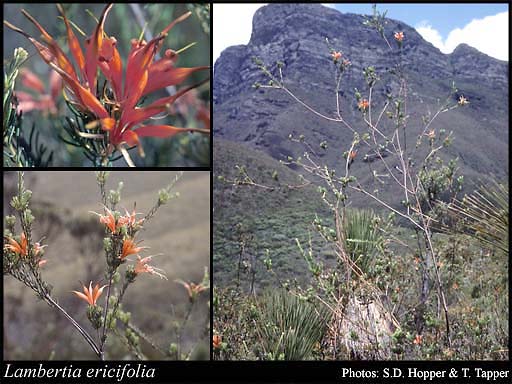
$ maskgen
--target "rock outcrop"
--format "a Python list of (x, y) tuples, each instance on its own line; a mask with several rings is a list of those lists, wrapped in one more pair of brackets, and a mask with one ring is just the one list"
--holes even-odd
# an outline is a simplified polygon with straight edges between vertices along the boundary
[[(305, 148), (288, 140), (289, 134), (304, 135), (307, 141), (314, 146), (325, 140), (330, 144), (326, 151), (318, 151), (318, 156), (329, 166), (342, 170), (344, 163), (341, 155), (352, 138), (352, 133), (338, 124), (322, 120), (306, 110), (281, 91), (252, 88), (254, 83), (267, 81), (254, 64), (253, 57), (259, 57), (275, 72), (277, 60), (284, 62), (283, 73), (287, 86), (312, 107), (332, 117), (336, 109), (334, 77), (334, 67), (325, 38), (352, 63), (343, 78), (340, 91), (342, 112), (346, 120), (363, 131), (363, 126), (354, 95), (354, 87), (366, 91), (362, 70), (371, 64), (382, 79), (375, 91), (376, 106), (383, 105), (386, 93), (396, 91), (397, 83), (388, 71), (397, 62), (398, 48), (391, 53), (383, 40), (375, 30), (363, 25), (364, 15), (344, 14), (318, 4), (271, 4), (261, 8), (254, 14), (252, 35), (249, 44), (231, 47), (225, 50), (215, 64), (214, 81), (214, 136), (241, 143), (264, 151), (277, 159), (301, 155)], [(448, 97), (453, 80), (459, 91), (451, 96), (454, 103), (461, 94), (470, 100), (469, 106), (441, 114), (431, 128), (453, 131), (454, 143), (448, 150), (447, 157), (458, 157), (461, 172), (471, 181), (487, 175), (494, 175), (500, 179), (508, 178), (508, 63), (494, 59), (462, 43), (452, 54), (444, 54), (425, 40), (411, 27), (400, 21), (387, 19), (385, 35), (392, 45), (397, 47), (392, 34), (397, 31), (404, 31), (402, 59), (408, 81), (408, 107), (410, 134), (407, 138), (408, 148), (413, 148), (421, 127), (421, 117), (429, 111), (435, 113), (439, 101)], [(359, 158), (353, 165), (355, 171), (366, 166)]]

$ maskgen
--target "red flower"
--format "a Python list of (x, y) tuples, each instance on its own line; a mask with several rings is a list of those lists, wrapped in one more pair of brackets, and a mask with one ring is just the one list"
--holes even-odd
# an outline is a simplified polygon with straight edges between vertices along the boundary
[(109, 209), (105, 207), (107, 214), (105, 215), (99, 215), (100, 217), (100, 223), (105, 224), (108, 229), (113, 233), (116, 233), (118, 228), (121, 227), (116, 224), (116, 219), (114, 215)]
[(27, 240), (24, 232), (22, 232), (20, 242), (17, 242), (14, 238), (10, 238), (9, 240), (9, 244), (5, 245), (5, 248), (21, 256), (27, 256), (28, 254), (27, 244)]
[(220, 335), (214, 334), (212, 340), (213, 348), (216, 349), (220, 349), (222, 344), (222, 339)]
[(396, 40), (401, 43), (403, 41), (404, 37), (404, 33), (402, 32), (395, 32), (394, 35), (395, 40)]
[[(168, 125), (140, 125), (145, 121), (155, 115), (168, 111), (169, 105), (173, 103), (181, 96), (190, 90), (205, 83), (205, 81), (179, 91), (174, 95), (158, 99), (146, 107), (135, 107), (142, 97), (159, 89), (180, 84), (194, 72), (210, 68), (206, 66), (187, 68), (179, 68), (174, 65), (179, 55), (170, 49), (166, 50), (163, 59), (153, 60), (169, 31), (178, 23), (188, 18), (192, 13), (186, 13), (169, 24), (165, 29), (149, 42), (133, 39), (127, 61), (123, 88), (123, 74), (122, 61), (116, 46), (118, 41), (113, 37), (108, 37), (104, 30), (106, 17), (113, 4), (109, 4), (105, 8), (93, 33), (85, 42), (86, 50), (84, 54), (80, 45), (61, 6), (57, 6), (66, 26), (69, 48), (74, 59), (78, 66), (77, 70), (55, 41), (33, 17), (23, 10), (23, 14), (40, 30), (44, 44), (40, 43), (22, 30), (5, 21), (5, 25), (28, 38), (46, 63), (62, 76), (73, 102), (78, 108), (93, 114), (98, 118), (97, 123), (90, 126), (100, 126), (108, 135), (110, 154), (116, 149), (121, 151), (129, 165), (133, 165), (124, 146), (139, 145), (139, 150), (143, 156), (139, 138), (144, 137), (169, 137), (182, 132), (196, 131), (209, 134), (209, 129), (181, 128)], [(101, 101), (95, 96), (98, 66), (107, 79), (114, 94), (114, 100)], [(109, 113), (103, 104), (110, 104)]]
[(36, 92), (37, 96), (23, 91), (16, 91), (15, 94), (18, 101), (17, 110), (25, 113), (34, 110), (39, 110), (53, 114), (57, 113), (56, 101), (62, 88), (62, 82), (60, 77), (53, 69), (50, 74), (49, 93), (46, 93), (45, 87), (40, 79), (34, 73), (27, 69), (20, 70), (21, 84), (33, 91)]
[(137, 247), (135, 242), (133, 239), (127, 238), (123, 241), (122, 251), (120, 256), (118, 257), (122, 260), (124, 260), (127, 256), (138, 253), (147, 247)]
[(205, 107), (204, 105), (200, 105), (196, 114), (196, 119), (202, 122), (205, 130), (211, 129), (210, 128), (210, 111), (209, 107)]
[[(5, 244), (5, 249), (13, 252), (21, 256), (28, 256), (28, 242), (26, 236), (24, 232), (22, 232), (20, 238), (19, 242), (12, 238), (8, 239), (9, 244)], [(34, 250), (34, 256), (37, 256), (45, 246), (41, 246), (39, 242), (35, 242), (33, 250)]]

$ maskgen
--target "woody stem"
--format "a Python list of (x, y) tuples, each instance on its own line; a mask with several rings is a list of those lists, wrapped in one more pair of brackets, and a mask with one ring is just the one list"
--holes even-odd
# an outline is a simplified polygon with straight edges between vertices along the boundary
[(73, 317), (72, 317), (47, 293), (44, 297), (49, 303), (63, 313), (63, 314), (71, 323), (85, 339), (90, 346), (98, 357), (101, 358), (102, 354), (95, 343), (91, 336), (75, 321)]
[(104, 321), (101, 340), (100, 341), (100, 346), (101, 360), (104, 360), (104, 348), (106, 340), (106, 330), (108, 310), (109, 304), (109, 300), (111, 293), (111, 288), (113, 276), (115, 272), (111, 272), (109, 276), (109, 282), (107, 292), (105, 308), (104, 313)]
[(184, 328), (185, 327), (192, 312), (195, 303), (194, 299), (189, 306), (187, 312), (183, 321), (179, 329), (177, 336), (178, 357), (177, 357), (179, 361), (181, 358), (181, 339)]

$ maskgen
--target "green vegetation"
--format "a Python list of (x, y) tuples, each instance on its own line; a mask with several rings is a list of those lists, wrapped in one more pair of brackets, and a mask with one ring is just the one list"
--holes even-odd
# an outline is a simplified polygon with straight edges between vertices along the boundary
[(291, 296), (286, 292), (280, 292), (267, 293), (260, 298), (258, 308), (258, 317), (255, 323), (262, 343), (265, 359), (278, 360), (305, 360), (310, 358), (314, 349), (320, 342), (326, 330), (326, 322), (329, 312), (320, 302), (315, 305), (297, 297)]
[[(319, 234), (336, 234), (329, 213), (319, 201), (319, 193), (313, 185), (291, 190), (285, 185), (298, 185), (302, 181), (297, 173), (266, 155), (234, 143), (216, 139), (214, 193), (214, 332), (222, 337), (222, 345), (214, 357), (220, 359), (283, 359), (284, 342), (260, 331), (272, 316), (272, 308), (267, 289), (286, 288), (281, 294), (289, 298), (281, 300), (321, 303), (314, 298), (325, 288), (342, 289), (345, 269), (332, 247)], [(366, 274), (366, 280), (383, 294), (382, 304), (393, 316), (400, 326), (390, 332), (387, 359), (505, 359), (508, 355), (508, 298), (507, 257), (498, 242), (480, 242), (478, 231), (470, 230), (461, 233), (461, 225), (453, 225), (451, 230), (434, 233), (433, 240), (450, 310), (452, 338), (451, 346), (446, 346), (442, 340), (443, 322), (439, 320), (436, 306), (429, 303), (424, 311), (425, 324), (420, 342), (416, 340), (416, 319), (421, 289), (421, 262), (417, 247), (417, 234), (413, 228), (400, 225), (387, 217), (384, 211), (347, 209), (346, 245)], [(323, 336), (307, 358), (320, 359), (352, 359), (358, 357), (341, 345), (335, 345), (332, 332), (324, 329)], [(223, 180), (236, 177), (241, 172), (231, 164), (246, 165), (248, 174), (263, 185), (270, 186), (275, 190), (245, 186), (234, 186)], [(508, 212), (508, 207), (497, 203), (506, 201), (504, 194), (489, 200), (499, 212)], [(337, 306), (330, 295), (321, 296), (332, 311)], [(355, 338), (361, 339), (361, 331), (353, 330), (345, 335), (355, 343)], [(371, 295), (365, 285), (357, 289), (359, 297)], [(238, 274), (241, 237), (244, 241), (241, 270)], [(490, 193), (507, 192), (504, 186), (489, 189)], [(328, 324), (331, 328), (337, 319), (335, 311)], [(255, 295), (250, 294), (253, 278), (255, 282)], [(319, 273), (313, 273), (312, 264), (319, 268)], [(303, 253), (297, 246), (295, 238), (299, 239)], [(481, 226), (480, 228), (500, 228), (496, 226)], [(274, 170), (279, 177), (272, 177)], [(338, 334), (338, 340), (346, 336)], [(273, 350), (282, 351), (276, 355)]]

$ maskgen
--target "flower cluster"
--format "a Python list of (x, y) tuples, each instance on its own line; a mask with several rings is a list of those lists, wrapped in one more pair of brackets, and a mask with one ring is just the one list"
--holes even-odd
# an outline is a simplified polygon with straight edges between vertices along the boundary
[(56, 72), (52, 70), (50, 74), (49, 87), (49, 92), (47, 92), (43, 83), (39, 77), (31, 71), (27, 69), (20, 70), (21, 84), (32, 91), (32, 93), (21, 91), (16, 91), (15, 94), (17, 101), (18, 99), (17, 111), (25, 113), (35, 110), (39, 110), (45, 113), (56, 114), (57, 112), (57, 100), (62, 88), (62, 81), (60, 75)]
[[(18, 242), (14, 237), (7, 237), (7, 243), (4, 247), (5, 251), (9, 251), (12, 252), (20, 257), (27, 258), (29, 254), (28, 243), (26, 236), (23, 231)], [(38, 266), (40, 267), (47, 263), (47, 260), (41, 258), (42, 251), (45, 246), (41, 246), (39, 242), (36, 242), (33, 247), (34, 257), (37, 261)]]
[[(83, 50), (61, 6), (57, 5), (65, 25), (71, 58), (67, 56), (51, 35), (26, 11), (21, 12), (41, 31), (42, 43), (21, 29), (4, 20), (6, 26), (26, 37), (34, 46), (44, 61), (62, 78), (65, 88), (65, 96), (75, 108), (91, 116), (91, 122), (86, 125), (87, 129), (101, 128), (102, 134), (82, 134), (81, 136), (103, 140), (108, 139), (107, 155), (111, 155), (115, 150), (121, 151), (129, 165), (133, 165), (124, 146), (138, 145), (140, 154), (144, 154), (140, 145), (140, 138), (150, 136), (163, 138), (187, 131), (196, 131), (209, 134), (209, 127), (205, 129), (193, 128), (180, 128), (169, 125), (142, 124), (155, 115), (168, 111), (170, 106), (181, 96), (204, 82), (180, 90), (173, 95), (161, 98), (144, 107), (138, 106), (140, 99), (153, 92), (171, 86), (179, 85), (194, 72), (207, 69), (207, 66), (180, 68), (174, 66), (179, 54), (171, 49), (166, 50), (162, 58), (155, 60), (157, 53), (163, 45), (163, 41), (172, 28), (189, 17), (191, 13), (186, 13), (172, 22), (160, 33), (149, 42), (142, 40), (132, 40), (125, 68), (118, 50), (116, 38), (108, 36), (104, 29), (105, 21), (114, 4), (108, 4), (104, 9), (93, 32), (85, 42), (85, 50)], [(107, 97), (106, 93), (97, 96), (98, 68), (108, 82), (112, 96)], [(76, 63), (76, 68), (71, 59)], [(41, 91), (39, 84), (37, 88)]]
[(134, 239), (135, 234), (142, 226), (144, 219), (137, 219), (135, 210), (130, 213), (126, 210), (125, 216), (120, 216), (118, 212), (114, 212), (104, 206), (106, 213), (103, 215), (93, 212), (91, 212), (99, 216), (100, 223), (105, 225), (112, 235), (123, 235), (120, 251), (116, 256), (116, 262), (122, 262), (126, 261), (128, 256), (133, 255), (137, 255), (137, 260), (135, 266), (131, 268), (129, 274), (134, 274), (133, 278), (140, 273), (147, 273), (158, 276), (166, 280), (162, 270), (148, 264), (151, 260), (152, 256), (141, 258), (138, 254), (148, 247), (138, 246)]

